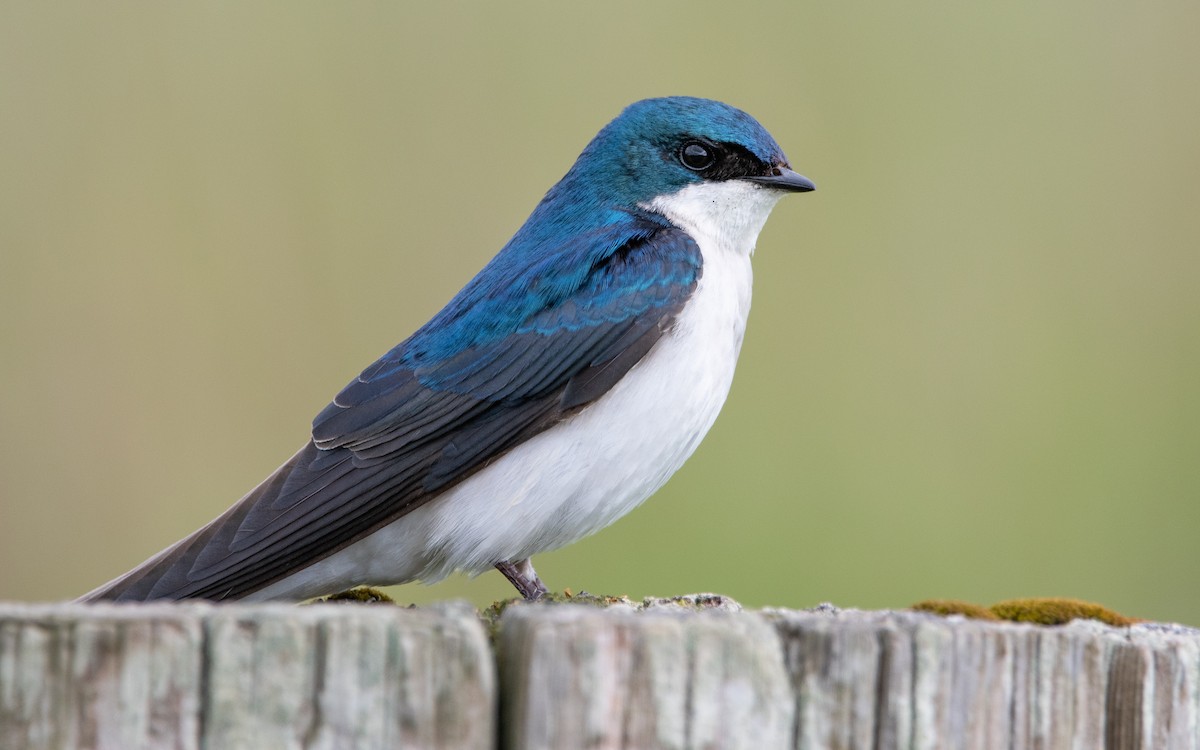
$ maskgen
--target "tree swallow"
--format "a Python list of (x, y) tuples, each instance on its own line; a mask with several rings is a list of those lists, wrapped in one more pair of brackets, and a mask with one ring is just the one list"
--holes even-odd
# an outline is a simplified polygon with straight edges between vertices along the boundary
[(134, 569), (84, 596), (83, 600), (224, 599), (305, 599), (365, 584), (433, 583), (458, 570), (473, 575), (497, 567), (528, 600), (547, 592), (529, 561), (532, 555), (568, 545), (609, 525), (654, 493), (689, 458), (716, 418), (730, 388), (751, 302), (751, 254), (770, 211), (785, 193), (812, 191), (814, 184), (794, 171), (773, 137), (750, 115), (720, 102), (687, 96), (637, 101), (601, 130), (498, 254), (431, 320), (349, 383), (313, 421), (311, 439), (299, 452), (217, 519)]

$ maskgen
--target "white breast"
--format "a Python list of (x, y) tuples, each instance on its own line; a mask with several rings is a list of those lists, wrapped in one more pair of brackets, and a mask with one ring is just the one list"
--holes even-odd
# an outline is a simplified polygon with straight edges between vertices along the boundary
[(501, 459), (429, 503), (365, 539), (256, 593), (252, 598), (303, 597), (336, 588), (368, 583), (380, 585), (414, 580), (435, 581), (457, 570), (474, 574), (490, 569), (497, 561), (518, 560), (567, 545), (614, 522), (655, 492), (690, 456), (714, 422), (730, 388), (750, 306), (752, 274), (750, 259), (758, 233), (780, 194), (742, 181), (696, 185), (644, 207), (658, 212), (695, 238), (702, 253), (702, 274), (697, 287), (671, 329), (637, 365), (603, 397), (568, 420), (514, 448)]

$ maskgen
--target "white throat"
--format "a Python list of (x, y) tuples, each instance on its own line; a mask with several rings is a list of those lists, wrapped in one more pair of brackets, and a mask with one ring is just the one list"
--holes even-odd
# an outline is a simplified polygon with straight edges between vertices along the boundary
[(752, 254), (759, 234), (772, 210), (784, 193), (739, 180), (731, 180), (723, 182), (707, 182), (689, 186), (673, 194), (656, 198), (642, 207), (660, 214), (690, 234), (700, 245), (707, 266), (709, 251), (731, 252), (742, 255)]

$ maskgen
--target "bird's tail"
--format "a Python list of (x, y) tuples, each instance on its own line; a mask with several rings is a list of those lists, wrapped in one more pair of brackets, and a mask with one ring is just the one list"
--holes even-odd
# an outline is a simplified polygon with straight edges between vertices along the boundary
[(145, 601), (159, 599), (199, 598), (220, 600), (237, 599), (252, 593), (254, 589), (241, 588), (232, 583), (227, 587), (220, 586), (218, 581), (207, 582), (207, 586), (198, 589), (192, 574), (199, 554), (212, 544), (221, 544), (239, 527), (248, 510), (257, 503), (265, 501), (269, 504), (278, 496), (286, 480), (299, 461), (308, 460), (315, 447), (310, 443), (265, 480), (216, 519), (194, 533), (150, 558), (137, 567), (78, 598), (77, 602), (114, 601)]

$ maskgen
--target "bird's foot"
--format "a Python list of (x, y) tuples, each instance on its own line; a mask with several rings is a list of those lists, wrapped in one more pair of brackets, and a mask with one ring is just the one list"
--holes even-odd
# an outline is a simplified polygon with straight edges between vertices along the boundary
[(547, 594), (548, 590), (538, 577), (529, 558), (513, 562), (507, 561), (498, 563), (494, 566), (510, 581), (525, 600), (530, 601), (535, 601)]

